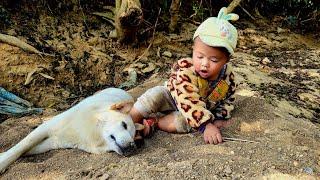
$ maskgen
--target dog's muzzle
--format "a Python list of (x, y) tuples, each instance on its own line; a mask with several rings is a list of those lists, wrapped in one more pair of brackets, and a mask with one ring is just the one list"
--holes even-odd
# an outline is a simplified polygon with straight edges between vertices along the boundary
[(134, 142), (130, 142), (132, 143), (129, 143), (129, 145), (125, 147), (121, 147), (121, 146), (117, 144), (120, 149), (121, 149), (122, 153), (122, 155), (126, 156), (130, 156), (131, 155), (136, 151), (137, 147)]

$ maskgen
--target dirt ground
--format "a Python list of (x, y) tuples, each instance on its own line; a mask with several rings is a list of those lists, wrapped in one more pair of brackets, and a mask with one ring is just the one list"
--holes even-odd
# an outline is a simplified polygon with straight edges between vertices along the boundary
[[(230, 127), (223, 130), (223, 136), (249, 140), (253, 142), (227, 141), (219, 145), (205, 145), (200, 133), (182, 134), (170, 134), (159, 131), (135, 154), (129, 157), (122, 157), (114, 153), (96, 155), (72, 149), (51, 151), (43, 154), (19, 158), (4, 174), (0, 175), (0, 179), (142, 179), (280, 179), (320, 179), (320, 107), (320, 48), (319, 35), (303, 35), (295, 33), (288, 29), (279, 27), (279, 18), (258, 20), (254, 22), (240, 20), (236, 25), (239, 31), (238, 49), (230, 62), (234, 67), (239, 85), (236, 106), (233, 116), (235, 123)], [(148, 88), (162, 83), (168, 76), (171, 64), (179, 58), (191, 55), (192, 36), (196, 26), (187, 22), (183, 23), (179, 33), (171, 34), (156, 31), (155, 36), (135, 47), (121, 46), (107, 36), (113, 27), (95, 16), (89, 16), (84, 23), (82, 17), (73, 12), (62, 15), (69, 18), (59, 18), (51, 14), (40, 14), (39, 21), (27, 19), (28, 14), (18, 14), (12, 18), (13, 25), (4, 32), (24, 40), (40, 50), (56, 56), (40, 56), (23, 51), (16, 47), (0, 43), (0, 86), (31, 102), (37, 107), (45, 108), (44, 114), (27, 116), (19, 118), (0, 118), (0, 152), (7, 150), (24, 137), (47, 118), (64, 110), (97, 91), (110, 86), (123, 87), (136, 98)], [(131, 68), (138, 74), (137, 82), (126, 86), (122, 84), (128, 80), (128, 72)], [(26, 82), (28, 74), (31, 78)], [(152, 41), (152, 47), (147, 48)]]

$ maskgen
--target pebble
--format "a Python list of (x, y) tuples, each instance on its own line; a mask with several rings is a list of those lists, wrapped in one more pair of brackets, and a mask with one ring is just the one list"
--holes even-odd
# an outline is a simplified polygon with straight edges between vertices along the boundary
[(164, 51), (162, 55), (166, 57), (167, 57), (171, 58), (172, 57), (172, 53), (169, 51)]
[(302, 170), (306, 173), (312, 175), (313, 173), (313, 169), (309, 167), (306, 167)]
[(224, 172), (227, 174), (231, 174), (232, 172), (231, 168), (228, 166), (224, 169)]
[(110, 175), (108, 174), (104, 174), (100, 177), (99, 178), (99, 179), (104, 180), (106, 180), (110, 178)]
[(297, 66), (296, 65), (292, 59), (289, 60), (291, 66), (293, 67)]
[(271, 62), (266, 56), (261, 62), (262, 64), (267, 65), (267, 64), (271, 63)]
[(296, 161), (294, 161), (293, 164), (294, 166), (298, 166), (298, 162)]

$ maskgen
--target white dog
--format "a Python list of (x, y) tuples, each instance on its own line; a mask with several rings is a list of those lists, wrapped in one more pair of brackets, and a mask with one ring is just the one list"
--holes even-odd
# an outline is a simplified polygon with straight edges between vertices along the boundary
[(45, 122), (38, 127), (16, 145), (7, 151), (0, 154), (0, 173), (4, 171), (8, 166), (24, 154), (39, 154), (53, 149), (64, 148), (77, 148), (87, 152), (99, 154), (109, 151), (114, 151), (121, 155), (126, 155), (132, 152), (136, 147), (134, 142), (135, 128), (134, 124), (131, 118), (128, 114), (133, 104), (134, 100), (126, 91), (115, 88), (108, 88), (97, 93), (83, 100), (77, 105)]

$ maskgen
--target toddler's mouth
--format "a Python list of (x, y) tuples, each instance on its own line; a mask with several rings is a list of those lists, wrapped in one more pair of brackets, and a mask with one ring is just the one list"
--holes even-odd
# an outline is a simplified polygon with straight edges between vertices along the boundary
[(208, 71), (206, 70), (202, 70), (198, 71), (199, 75), (204, 78), (207, 78), (208, 74)]

